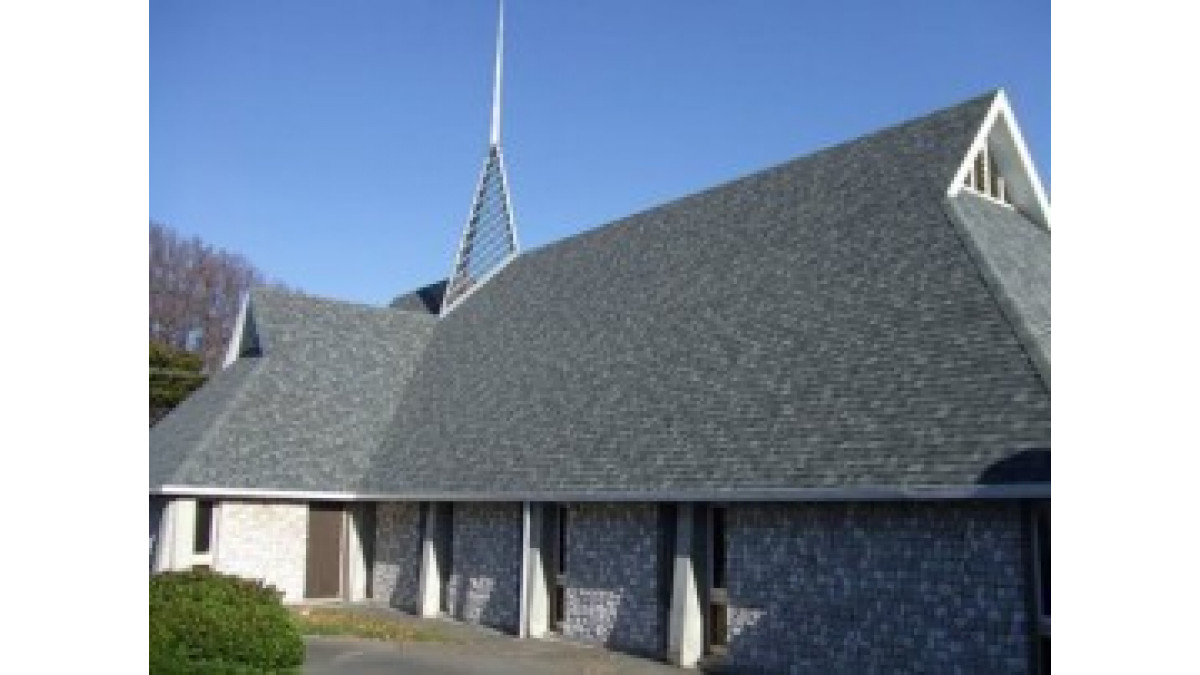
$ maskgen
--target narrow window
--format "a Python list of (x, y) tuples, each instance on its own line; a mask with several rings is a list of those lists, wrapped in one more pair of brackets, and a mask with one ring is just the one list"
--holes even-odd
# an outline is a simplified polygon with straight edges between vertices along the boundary
[(985, 156), (986, 151), (986, 147), (976, 156), (973, 174), (974, 182), (973, 188), (978, 191), (983, 192), (986, 183), (987, 167)]
[(724, 653), (727, 646), (728, 602), (727, 571), (727, 508), (714, 506), (710, 508), (709, 533), (709, 544), (707, 548), (709, 552), (709, 605), (708, 609), (709, 649), (711, 653)]
[(1034, 575), (1037, 610), (1037, 645), (1039, 673), (1046, 674), (1050, 673), (1050, 582), (1051, 574), (1050, 551), (1051, 544), (1050, 533), (1050, 511), (1049, 504), (1042, 504), (1035, 507), (1033, 516), (1034, 548), (1036, 570)]
[(198, 555), (209, 553), (211, 548), (213, 521), (213, 515), (215, 503), (211, 500), (199, 500), (196, 505), (196, 513), (193, 552)]
[[(454, 525), (455, 511), (453, 502), (430, 503), (430, 508), (438, 508), (435, 519), (436, 527), (435, 535), (439, 574), (442, 591), (439, 601), (439, 610), (446, 615), (454, 616), (454, 600), (450, 595), (450, 582), (454, 568)], [(464, 582), (460, 576), (460, 584)]]
[(726, 589), (726, 537), (725, 532), (726, 508), (714, 508), (712, 522), (713, 552), (713, 587), (717, 589)]
[(981, 179), (981, 190), (989, 194), (992, 180), (992, 164), (989, 149), (985, 142), (985, 144), (981, 151), (981, 164), (983, 168), (983, 173)]
[(986, 143), (975, 157), (964, 179), (964, 185), (980, 193), (988, 196), (1004, 204), (1009, 204), (1008, 197), (1008, 189), (995, 158)]
[(664, 653), (670, 648), (670, 621), (673, 586), (673, 578), (677, 529), (678, 508), (675, 503), (658, 503), (657, 541), (657, 565), (657, 594), (660, 646)]
[(564, 576), (566, 572), (566, 547), (567, 527), (568, 509), (563, 505), (558, 505), (558, 511), (557, 544), (559, 553), (557, 564), (557, 573)]
[(1049, 508), (1038, 509), (1037, 518), (1039, 579), (1040, 617), (1047, 620), (1050, 616), (1050, 517)]
[(999, 173), (994, 156), (989, 151), (988, 155), (989, 175), (989, 181), (987, 187), (987, 191), (989, 195), (997, 199), (1001, 199), (1001, 189), (1000, 184), (1002, 180)]
[(562, 632), (565, 613), (565, 594), (567, 579), (567, 562), (566, 555), (568, 516), (568, 508), (561, 504), (555, 507), (555, 534), (553, 542), (554, 573), (553, 578), (553, 598), (551, 612), (551, 627), (557, 632)]

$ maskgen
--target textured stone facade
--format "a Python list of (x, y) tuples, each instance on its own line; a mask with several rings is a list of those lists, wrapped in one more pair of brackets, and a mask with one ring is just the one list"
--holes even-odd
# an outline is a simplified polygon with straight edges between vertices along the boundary
[(519, 623), (523, 524), (521, 503), (456, 503), (453, 507), (453, 526), (451, 572), (445, 591), (450, 616), (467, 622), (483, 624), (506, 631), (516, 632)]
[(636, 653), (659, 655), (665, 651), (666, 609), (669, 605), (669, 595), (663, 587), (660, 566), (661, 545), (658, 507), (654, 504), (580, 504), (572, 506), (568, 516), (566, 554), (566, 591), (563, 633), (565, 637)]
[(214, 566), (219, 571), (249, 578), (261, 579), (284, 592), (284, 601), (294, 602), (303, 599), (307, 550), (308, 506), (301, 502), (227, 501), (219, 503)]
[(729, 662), (737, 671), (803, 673), (1027, 673), (1030, 667), (1030, 640), (1021, 510), (1017, 503), (979, 502), (975, 503), (883, 503), (771, 505), (733, 505), (728, 510)]
[(373, 599), (385, 601), (388, 605), (414, 613), (417, 609), (421, 552), (421, 511), (419, 502), (378, 503), (376, 513), (375, 554), (372, 588)]

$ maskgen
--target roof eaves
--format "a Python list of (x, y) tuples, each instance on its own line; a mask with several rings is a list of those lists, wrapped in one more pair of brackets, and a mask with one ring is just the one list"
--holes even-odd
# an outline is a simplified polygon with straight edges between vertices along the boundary
[(619, 491), (607, 490), (585, 491), (452, 491), (362, 492), (352, 491), (314, 491), (271, 489), (229, 488), (214, 486), (161, 485), (151, 489), (152, 494), (342, 501), (459, 501), (490, 502), (505, 501), (616, 502), (671, 501), (676, 502), (714, 501), (718, 502), (827, 501), (877, 501), (985, 499), (1029, 499), (1050, 497), (1051, 487), (1048, 482), (931, 486), (898, 486), (878, 485), (829, 488), (767, 488), (763, 489), (653, 490)]

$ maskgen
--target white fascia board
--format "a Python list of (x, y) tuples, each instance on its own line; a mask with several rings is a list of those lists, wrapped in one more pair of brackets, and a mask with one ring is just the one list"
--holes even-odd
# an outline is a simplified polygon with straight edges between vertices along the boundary
[(1050, 228), (1050, 206), (1045, 194), (1042, 182), (1038, 174), (1019, 126), (1015, 115), (1012, 110), (1005, 93), (1002, 89), (998, 95), (995, 105), (998, 109), (1000, 117), (1005, 122), (1012, 137), (1022, 167), (1028, 177), (1034, 191), (1038, 206), (1044, 219), (1043, 224)]
[(429, 492), (371, 493), (164, 485), (150, 490), (150, 494), (258, 499), (279, 499), (313, 501), (418, 501), (493, 502), (549, 501), (566, 502), (634, 502), (657, 501), (692, 502), (862, 501), (977, 499), (1026, 499), (1050, 497), (1050, 483), (1014, 483), (997, 485), (928, 486), (863, 486), (828, 488), (756, 488), (741, 489), (586, 492), (574, 491), (547, 491), (516, 493), (490, 492)]
[(236, 320), (234, 329), (230, 340), (222, 367), (227, 368), (236, 361), (241, 349), (249, 305), (249, 291), (244, 292), (241, 300), (240, 307)]
[[(953, 197), (966, 187), (964, 181), (974, 162), (975, 158), (986, 143), (996, 124), (1001, 121), (1010, 135), (1009, 149), (1016, 157), (1033, 193), (1034, 201), (1031, 217), (1050, 229), (1050, 208), (1041, 182), (1005, 92), (1001, 88), (994, 98), (992, 104), (969, 149), (954, 175), (947, 190), (947, 197)], [(1009, 185), (1010, 189), (1017, 186)]]
[(164, 485), (151, 489), (149, 493), (176, 496), (200, 496), (220, 498), (279, 499), (313, 501), (366, 501), (365, 497), (359, 493), (347, 492), (262, 489), (254, 488), (227, 488), (211, 486), (191, 486)]

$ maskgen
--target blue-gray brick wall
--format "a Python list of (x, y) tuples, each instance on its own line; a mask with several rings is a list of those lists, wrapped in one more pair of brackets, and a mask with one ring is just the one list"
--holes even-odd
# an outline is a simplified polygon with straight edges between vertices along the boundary
[(661, 611), (658, 569), (659, 547), (658, 507), (654, 504), (582, 504), (571, 506), (568, 517), (566, 553), (567, 580), (563, 632), (566, 638), (600, 644), (623, 651), (656, 655), (663, 653), (664, 617)]
[(1027, 673), (1030, 666), (1029, 614), (1020, 504), (1009, 502), (970, 502), (966, 503), (881, 503), (774, 505), (733, 505), (728, 510), (729, 663), (736, 671), (808, 673)]
[(419, 502), (388, 502), (378, 504), (376, 512), (376, 530), (372, 588), (373, 599), (385, 601), (389, 605), (405, 611), (415, 612), (419, 588), (419, 574), (421, 555), (421, 515)]
[(518, 629), (523, 524), (521, 503), (455, 503), (453, 507), (452, 553), (451, 572), (445, 591), (450, 615), (459, 620), (486, 625), (503, 630), (514, 632)]

